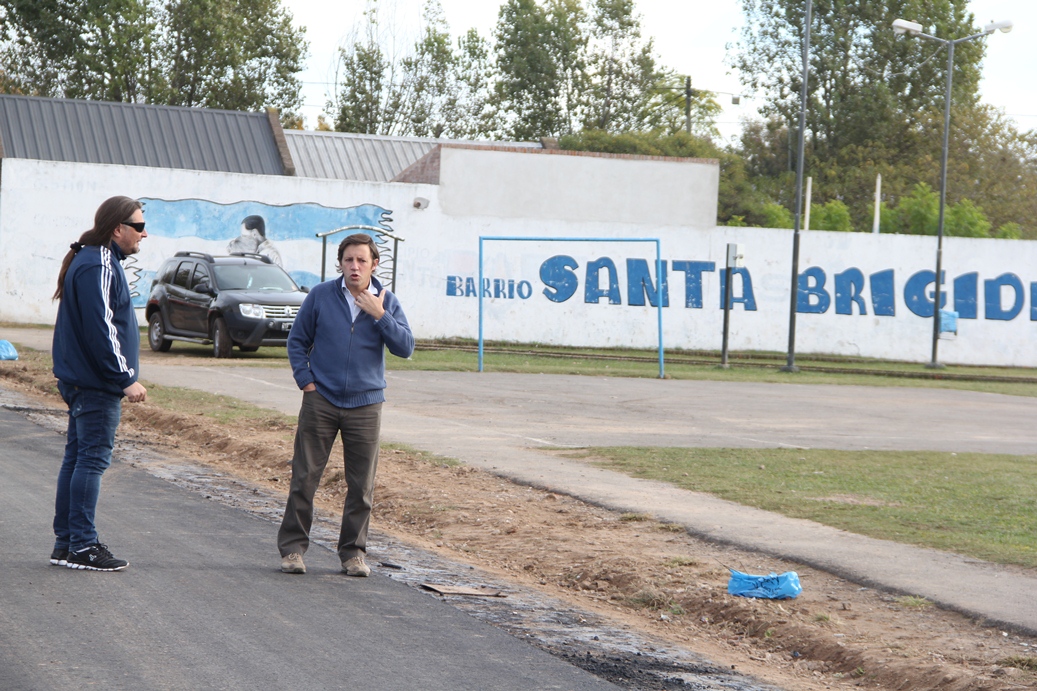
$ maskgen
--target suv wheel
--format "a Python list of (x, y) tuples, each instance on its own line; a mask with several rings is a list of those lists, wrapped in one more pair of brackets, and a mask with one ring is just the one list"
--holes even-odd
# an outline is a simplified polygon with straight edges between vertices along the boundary
[(226, 358), (230, 357), (232, 351), (233, 345), (225, 320), (221, 317), (218, 317), (214, 320), (212, 329), (213, 353), (215, 358)]
[(161, 312), (157, 311), (152, 314), (149, 320), (148, 327), (148, 340), (150, 348), (156, 352), (167, 352), (171, 348), (172, 341), (164, 337), (164, 330), (162, 324)]

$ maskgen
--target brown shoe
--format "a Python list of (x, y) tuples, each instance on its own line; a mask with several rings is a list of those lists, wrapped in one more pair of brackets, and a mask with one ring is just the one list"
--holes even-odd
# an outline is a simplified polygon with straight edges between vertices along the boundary
[(365, 577), (369, 576), (371, 572), (370, 568), (366, 565), (363, 554), (360, 554), (342, 562), (342, 569), (348, 576), (361, 577)]
[(281, 571), (285, 573), (303, 574), (306, 573), (306, 568), (301, 554), (297, 553), (290, 553), (282, 558), (281, 567)]

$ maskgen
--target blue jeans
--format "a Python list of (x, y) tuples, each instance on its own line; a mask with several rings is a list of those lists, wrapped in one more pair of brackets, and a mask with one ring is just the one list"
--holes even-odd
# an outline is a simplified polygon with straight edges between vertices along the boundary
[(105, 391), (77, 387), (58, 381), (58, 389), (69, 408), (69, 419), (65, 452), (58, 476), (53, 527), (56, 537), (55, 548), (75, 551), (97, 543), (98, 537), (94, 522), (102, 475), (111, 463), (115, 434), (120, 419), (122, 397)]

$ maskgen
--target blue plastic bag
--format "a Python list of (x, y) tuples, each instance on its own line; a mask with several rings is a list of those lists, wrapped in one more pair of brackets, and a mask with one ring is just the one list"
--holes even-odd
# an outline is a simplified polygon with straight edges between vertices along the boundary
[(803, 591), (797, 573), (793, 571), (786, 572), (780, 575), (773, 572), (766, 576), (752, 575), (729, 569), (731, 573), (728, 589), (729, 594), (737, 596), (770, 599), (794, 599)]
[(0, 340), (0, 360), (18, 360), (18, 353), (12, 344), (8, 341), (4, 340)]

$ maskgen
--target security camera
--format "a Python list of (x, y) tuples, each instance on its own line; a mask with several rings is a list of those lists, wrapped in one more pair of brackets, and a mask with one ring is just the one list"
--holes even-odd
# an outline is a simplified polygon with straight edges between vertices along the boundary
[(919, 23), (901, 19), (895, 19), (892, 25), (895, 34), (900, 35), (907, 34), (911, 36), (915, 36), (922, 32), (923, 26)]
[(983, 29), (984, 33), (990, 34), (998, 30), (1004, 33), (1007, 33), (1011, 31), (1013, 27), (1013, 23), (1008, 20), (997, 22), (992, 22), (984, 26)]
[(417, 209), (426, 209), (429, 205), (429, 199), (421, 197), (416, 197), (413, 202), (413, 207)]

